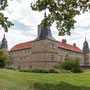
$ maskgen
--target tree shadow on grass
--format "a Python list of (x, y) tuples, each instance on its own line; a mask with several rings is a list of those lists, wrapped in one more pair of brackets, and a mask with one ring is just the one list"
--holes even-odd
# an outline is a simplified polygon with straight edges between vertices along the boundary
[[(60, 84), (56, 84), (44, 83), (43, 84), (39, 83), (35, 83), (32, 88), (35, 90), (90, 90), (90, 87), (84, 86), (77, 86), (64, 82), (60, 82)], [(30, 87), (30, 89), (31, 89), (31, 88)]]

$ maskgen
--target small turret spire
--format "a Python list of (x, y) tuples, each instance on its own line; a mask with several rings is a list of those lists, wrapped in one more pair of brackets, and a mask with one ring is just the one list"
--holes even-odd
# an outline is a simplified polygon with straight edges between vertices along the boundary
[(4, 39), (5, 37), (5, 33), (3, 37)]
[(85, 36), (85, 40), (86, 42), (86, 38)]
[(2, 39), (0, 48), (3, 49), (7, 50), (8, 48), (7, 41), (5, 37), (5, 33), (3, 36), (3, 39)]
[(88, 43), (85, 37), (85, 40), (83, 44), (83, 52), (85, 53), (89, 53), (89, 48)]
[(45, 10), (44, 17), (46, 17), (46, 12)]

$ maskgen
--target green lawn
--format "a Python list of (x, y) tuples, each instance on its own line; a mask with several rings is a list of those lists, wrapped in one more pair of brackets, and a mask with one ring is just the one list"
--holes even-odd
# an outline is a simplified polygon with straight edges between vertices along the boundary
[(90, 90), (90, 72), (81, 73), (73, 74), (75, 73), (59, 74), (46, 74), (40, 73), (42, 74), (38, 73), (27, 73), (15, 71), (3, 69), (0, 69), (0, 90)]

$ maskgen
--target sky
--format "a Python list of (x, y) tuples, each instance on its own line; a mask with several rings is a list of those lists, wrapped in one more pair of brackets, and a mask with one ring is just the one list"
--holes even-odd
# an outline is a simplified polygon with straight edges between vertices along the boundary
[[(0, 41), (2, 40), (4, 33), (5, 33), (6, 37), (6, 38), (8, 42), (8, 49), (10, 50), (14, 45), (25, 42), (34, 40), (37, 36), (37, 27), (41, 22), (44, 17), (44, 11), (41, 12), (33, 11), (32, 10), (30, 7), (30, 3), (33, 2), (34, 4), (35, 0), (8, 0), (8, 6), (5, 11), (3, 11), (6, 17), (9, 17), (9, 19), (13, 24), (14, 22), (14, 26), (10, 28), (9, 29), (8, 33), (3, 32), (5, 31), (2, 29), (0, 29)], [(62, 36), (58, 36), (58, 30), (56, 28), (55, 22), (51, 27), (51, 29), (53, 37), (59, 41), (63, 40), (61, 39), (66, 39), (68, 44), (74, 45), (73, 44), (73, 43), (77, 43), (75, 44), (81, 49), (82, 49), (84, 41), (85, 41), (85, 36), (88, 42), (90, 47), (90, 12), (87, 12), (85, 13), (75, 17), (75, 19), (77, 22), (75, 25), (75, 29), (71, 30), (71, 36), (66, 36), (68, 35)]]

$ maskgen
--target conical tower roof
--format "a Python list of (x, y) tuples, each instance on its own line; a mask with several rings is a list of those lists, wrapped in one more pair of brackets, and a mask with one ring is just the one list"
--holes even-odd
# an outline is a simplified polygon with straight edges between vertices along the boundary
[(89, 48), (88, 43), (85, 37), (85, 40), (83, 44), (83, 52), (85, 53), (89, 53)]
[(8, 49), (7, 42), (6, 37), (5, 39), (5, 35), (4, 33), (3, 39), (2, 39), (0, 48), (3, 49)]
[[(42, 22), (39, 26), (38, 24), (38, 35), (36, 39), (36, 40), (47, 39), (53, 40), (56, 41), (53, 37), (51, 31), (50, 26), (48, 26), (44, 29), (43, 23)], [(46, 13), (45, 11), (44, 17), (46, 17)]]

